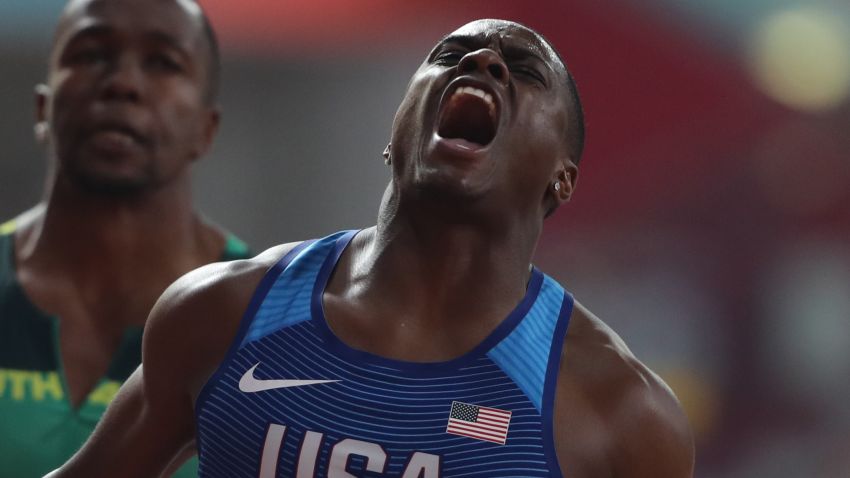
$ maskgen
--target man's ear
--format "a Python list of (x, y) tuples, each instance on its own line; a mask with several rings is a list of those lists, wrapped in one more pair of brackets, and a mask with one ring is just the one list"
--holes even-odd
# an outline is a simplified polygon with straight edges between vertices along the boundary
[(210, 106), (203, 125), (203, 129), (201, 132), (201, 143), (195, 159), (199, 158), (206, 154), (210, 149), (217, 134), (221, 119), (221, 115), (220, 108), (216, 105), (214, 106)]
[(34, 87), (35, 111), (35, 122), (33, 126), (33, 130), (36, 141), (41, 144), (44, 144), (48, 141), (50, 132), (49, 129), (47, 106), (52, 92), (46, 84), (40, 83)]
[(577, 182), (578, 170), (577, 166), (570, 160), (566, 159), (559, 167), (556, 171), (553, 180), (553, 192), (559, 205), (569, 201), (576, 187)]
[(546, 193), (546, 199), (547, 207), (544, 218), (554, 213), (563, 203), (569, 202), (576, 186), (578, 171), (577, 166), (567, 158), (559, 162), (550, 179)]

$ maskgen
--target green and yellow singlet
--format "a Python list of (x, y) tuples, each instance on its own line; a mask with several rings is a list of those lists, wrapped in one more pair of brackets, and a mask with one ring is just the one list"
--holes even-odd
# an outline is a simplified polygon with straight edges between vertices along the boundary
[[(142, 326), (128, 327), (106, 373), (78, 408), (73, 408), (69, 401), (59, 349), (59, 322), (57, 318), (46, 314), (30, 302), (16, 278), (14, 251), (14, 223), (0, 224), (0, 478), (19, 478), (40, 477), (63, 464), (85, 442), (121, 385), (141, 362)], [(246, 245), (234, 236), (229, 236), (221, 260), (234, 260), (249, 257), (249, 251)], [(197, 476), (197, 460), (193, 459), (173, 475), (179, 478)]]

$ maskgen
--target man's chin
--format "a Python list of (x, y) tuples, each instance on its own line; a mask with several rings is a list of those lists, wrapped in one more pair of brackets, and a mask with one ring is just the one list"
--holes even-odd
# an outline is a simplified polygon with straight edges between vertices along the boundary
[(430, 200), (436, 203), (444, 203), (459, 207), (466, 204), (472, 204), (479, 198), (483, 197), (488, 189), (485, 178), (477, 177), (469, 171), (446, 169), (441, 169), (427, 171), (418, 178), (416, 188), (424, 199)]
[(75, 174), (72, 180), (76, 184), (83, 190), (91, 194), (112, 197), (126, 197), (137, 196), (151, 190), (156, 189), (156, 182), (147, 177), (112, 176), (103, 174)]
[(451, 155), (441, 154), (435, 151), (432, 155), (424, 156), (418, 179), (419, 187), (427, 189), (435, 194), (445, 195), (458, 198), (471, 199), (484, 194), (490, 188), (493, 170), (491, 162), (459, 160)]

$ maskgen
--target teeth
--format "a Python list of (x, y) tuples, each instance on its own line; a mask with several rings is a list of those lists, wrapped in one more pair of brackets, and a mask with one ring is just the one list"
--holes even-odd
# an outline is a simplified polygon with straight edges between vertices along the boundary
[(495, 104), (492, 95), (478, 88), (473, 87), (469, 86), (464, 86), (459, 88), (454, 92), (453, 96), (463, 94), (470, 94), (478, 97), (484, 100), (484, 102), (488, 105), (491, 115), (495, 113)]

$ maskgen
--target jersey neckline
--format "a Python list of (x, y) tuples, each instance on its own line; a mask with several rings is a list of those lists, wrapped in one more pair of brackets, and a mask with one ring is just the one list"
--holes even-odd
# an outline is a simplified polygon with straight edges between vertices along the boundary
[(415, 372), (420, 375), (440, 374), (450, 370), (457, 370), (471, 365), (486, 354), (513, 331), (527, 314), (538, 297), (544, 278), (543, 273), (533, 265), (524, 297), (490, 334), (470, 350), (458, 357), (444, 361), (426, 362), (415, 362), (389, 358), (349, 346), (336, 335), (327, 322), (323, 305), (323, 296), (331, 275), (335, 269), (342, 254), (359, 230), (353, 230), (345, 233), (336, 239), (334, 246), (322, 264), (311, 294), (311, 319), (325, 340), (329, 351), (339, 356), (361, 363), (369, 363), (395, 370)]
[[(18, 296), (24, 306), (28, 309), (26, 314), (30, 319), (48, 323), (51, 331), (50, 341), (55, 359), (52, 369), (59, 375), (63, 396), (62, 400), (75, 417), (82, 417), (93, 404), (93, 398), (102, 384), (113, 381), (121, 383), (127, 379), (114, 375), (115, 370), (121, 366), (122, 358), (127, 355), (128, 349), (141, 341), (144, 328), (143, 324), (131, 324), (124, 327), (119, 344), (110, 358), (106, 369), (79, 403), (73, 405), (66, 375), (65, 364), (62, 358), (60, 335), (61, 318), (42, 309), (33, 301), (18, 279), (16, 248), (16, 225), (14, 221), (9, 221), (0, 225), (0, 245), (4, 242), (6, 247), (0, 247), (0, 253), (5, 257), (0, 257), (0, 279), (5, 272), (7, 276), (5, 282), (0, 280), (0, 288), (5, 287), (10, 294)], [(225, 245), (219, 260), (231, 260), (243, 252), (247, 255), (248, 249), (246, 244), (230, 233), (226, 233)]]

